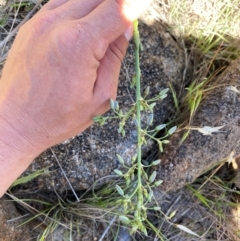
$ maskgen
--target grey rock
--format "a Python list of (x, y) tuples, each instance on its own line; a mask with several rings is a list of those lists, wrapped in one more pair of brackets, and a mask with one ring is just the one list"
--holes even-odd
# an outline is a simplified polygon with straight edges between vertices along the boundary
[[(131, 119), (125, 126), (126, 138), (122, 137), (117, 133), (119, 121), (113, 121), (109, 122), (102, 127), (94, 125), (83, 133), (70, 140), (56, 146), (40, 155), (32, 164), (25, 173), (48, 167), (53, 171), (51, 174), (39, 177), (33, 182), (27, 184), (43, 189), (57, 190), (59, 192), (68, 191), (70, 188), (53, 155), (52, 151), (56, 154), (57, 158), (61, 164), (75, 190), (81, 190), (90, 188), (98, 179), (100, 184), (108, 181), (114, 177), (114, 170), (120, 166), (116, 157), (118, 152), (128, 164), (132, 157), (136, 152), (136, 132), (134, 123)], [(175, 41), (160, 22), (156, 22), (151, 25), (141, 22), (140, 27), (143, 49), (140, 60), (142, 72), (142, 87), (143, 91), (148, 85), (150, 88), (150, 97), (156, 95), (162, 90), (168, 87), (168, 81), (172, 84), (177, 91), (180, 89), (183, 71), (185, 67), (184, 52)], [(135, 95), (134, 89), (130, 88), (131, 79), (134, 74), (134, 58), (133, 43), (131, 43), (126, 57), (123, 64), (120, 76), (119, 83), (118, 95), (117, 99), (122, 110), (126, 111), (134, 101)], [(174, 106), (171, 94), (167, 98), (157, 104), (154, 119), (154, 125), (165, 123), (171, 116), (174, 112)], [(150, 143), (145, 152), (153, 145)]]
[(188, 138), (179, 146), (180, 141), (185, 131), (176, 132), (170, 139), (171, 145), (166, 146), (164, 153), (159, 156), (162, 161), (160, 166), (156, 168), (158, 173), (158, 178), (163, 180), (163, 183), (160, 188), (166, 191), (176, 190), (181, 188), (188, 183), (193, 182), (196, 178), (219, 162), (229, 157), (231, 153), (234, 153), (233, 157), (240, 156), (240, 93), (232, 90), (232, 87), (239, 89), (240, 83), (240, 59), (238, 59), (229, 66), (217, 80), (216, 86), (203, 100), (196, 113), (191, 125), (197, 127), (212, 126), (210, 127), (225, 126), (220, 131), (211, 135), (204, 135), (197, 131), (192, 130)]

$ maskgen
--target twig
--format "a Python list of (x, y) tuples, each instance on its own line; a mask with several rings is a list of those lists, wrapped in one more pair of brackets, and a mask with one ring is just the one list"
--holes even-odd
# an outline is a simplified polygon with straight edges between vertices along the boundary
[(185, 43), (186, 42), (182, 41), (182, 45), (184, 49), (184, 56), (185, 64), (183, 74), (181, 88), (182, 91), (184, 88), (184, 83), (186, 83), (186, 78), (187, 72), (189, 68), (190, 56), (188, 54), (187, 49), (185, 45)]
[(18, 220), (26, 217), (29, 216), (29, 213), (26, 214), (22, 216), (17, 217), (12, 219), (7, 220), (7, 223), (14, 222)]
[(79, 201), (80, 203), (80, 200), (77, 195), (68, 178), (65, 171), (63, 169), (57, 157), (51, 147), (50, 149), (51, 151), (61, 170), (70, 187), (78, 203)]
[(44, 219), (41, 216), (37, 215), (41, 213), (36, 209), (22, 200), (17, 198), (13, 194), (6, 192), (5, 194), (9, 197), (14, 201), (21, 207), (25, 210), (29, 212), (31, 215), (36, 216), (37, 216), (38, 220), (40, 220), (43, 224), (47, 225)]
[(112, 225), (115, 221), (116, 220), (116, 216), (114, 216), (110, 222), (108, 226), (105, 230), (101, 237), (100, 237), (99, 241), (103, 241), (103, 239), (109, 230)]

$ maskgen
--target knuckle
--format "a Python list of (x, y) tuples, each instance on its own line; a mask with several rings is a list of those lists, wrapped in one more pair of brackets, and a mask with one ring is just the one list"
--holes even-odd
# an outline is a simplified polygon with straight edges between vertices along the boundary
[(58, 48), (60, 49), (67, 50), (67, 51), (72, 50), (71, 53), (76, 50), (77, 42), (77, 36), (74, 30), (73, 32), (71, 27), (69, 28), (65, 28), (63, 32), (60, 27), (59, 31), (57, 30), (55, 31), (58, 31), (57, 34), (53, 34), (54, 42), (57, 43)]
[(47, 14), (42, 14), (35, 17), (37, 18), (32, 19), (31, 25), (31, 29), (36, 33), (38, 34), (42, 34), (49, 29), (49, 28), (52, 24), (55, 19), (55, 16), (53, 14), (49, 14), (49, 13)]
[(91, 29), (91, 28), (88, 23), (89, 22), (85, 21), (81, 20), (83, 21), (78, 21), (76, 30), (77, 30), (78, 37), (82, 40), (81, 41), (87, 42), (91, 45), (94, 41), (93, 36)]
[(101, 60), (104, 56), (109, 45), (108, 41), (104, 38), (100, 36), (98, 36), (97, 31), (91, 31), (93, 28), (92, 24), (87, 21), (84, 21), (84, 18), (83, 20), (78, 22), (78, 29), (80, 37), (84, 42), (86, 45), (84, 46), (87, 46), (91, 48), (93, 52), (94, 56), (97, 60)]
[(84, 39), (84, 35), (83, 31), (79, 31), (72, 23), (62, 23), (64, 24), (60, 25), (54, 29), (51, 34), (51, 40), (57, 47), (57, 49), (61, 50), (61, 52), (66, 54), (66, 56), (64, 57), (71, 59), (75, 57), (73, 56), (84, 56), (86, 63), (89, 59), (90, 54), (88, 43), (87, 45), (86, 34)]
[(89, 56), (91, 43), (92, 42), (90, 38), (89, 39), (89, 34), (86, 28), (83, 24), (78, 23), (77, 26), (73, 23), (67, 23), (63, 24), (57, 28), (55, 28), (55, 34), (52, 35), (53, 39), (54, 42), (61, 48), (69, 51), (69, 49), (71, 53), (75, 52), (75, 55), (79, 56), (79, 54), (86, 57)]
[(122, 62), (124, 58), (126, 52), (125, 48), (122, 47), (126, 45), (123, 45), (120, 41), (117, 41), (113, 42), (111, 45), (110, 43), (109, 50), (118, 61)]
[(107, 41), (103, 38), (98, 38), (98, 39), (95, 44), (96, 45), (95, 52), (95, 56), (97, 60), (101, 60), (104, 56), (107, 50), (109, 45)]

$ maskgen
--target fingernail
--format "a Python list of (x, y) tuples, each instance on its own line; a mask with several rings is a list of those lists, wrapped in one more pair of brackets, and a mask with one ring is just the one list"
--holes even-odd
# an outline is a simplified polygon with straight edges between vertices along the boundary
[(133, 34), (133, 25), (132, 24), (125, 30), (124, 34), (126, 38), (128, 41), (132, 38)]

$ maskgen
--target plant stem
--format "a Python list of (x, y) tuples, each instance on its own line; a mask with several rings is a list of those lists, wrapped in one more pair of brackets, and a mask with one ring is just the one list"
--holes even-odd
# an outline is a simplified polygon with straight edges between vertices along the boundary
[(142, 206), (143, 199), (142, 196), (142, 169), (141, 156), (142, 158), (141, 151), (142, 146), (141, 133), (141, 103), (142, 99), (141, 94), (141, 87), (140, 83), (141, 75), (140, 64), (139, 59), (140, 41), (140, 37), (138, 29), (138, 22), (136, 19), (134, 22), (134, 32), (135, 52), (135, 59), (136, 79), (136, 117), (138, 125), (137, 128), (137, 136), (138, 134), (137, 141), (137, 153), (138, 179), (138, 201), (139, 205), (140, 203), (142, 204), (137, 207), (140, 208), (139, 206)]

